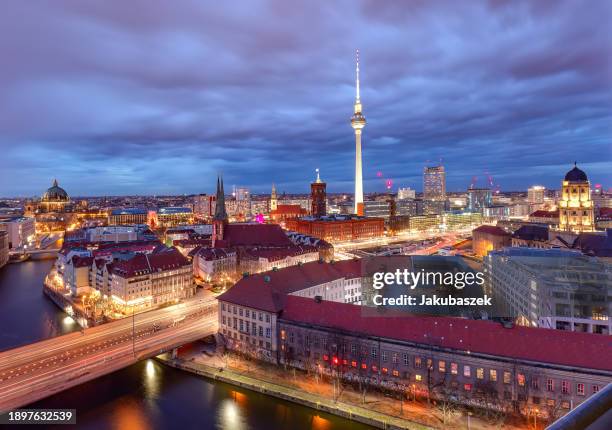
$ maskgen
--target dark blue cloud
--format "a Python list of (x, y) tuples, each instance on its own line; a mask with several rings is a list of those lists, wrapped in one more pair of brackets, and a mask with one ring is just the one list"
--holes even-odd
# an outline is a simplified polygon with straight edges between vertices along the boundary
[(483, 179), (488, 171), (504, 189), (523, 189), (537, 182), (554, 188), (575, 159), (594, 181), (609, 185), (612, 106), (611, 3), (591, 2), (588, 8), (576, 1), (404, 2), (354, 1), (254, 1), (246, 3), (133, 1), (128, 4), (112, 2), (50, 1), (24, 2), (14, 0), (4, 3), (0, 21), (0, 195), (31, 195), (40, 193), (55, 176), (74, 195), (211, 192), (216, 172), (222, 171), (229, 184), (249, 185), (256, 191), (267, 191), (274, 180), (283, 191), (305, 192), (317, 166), (333, 192), (352, 190), (354, 143), (349, 121), (353, 100), (353, 51), (358, 46), (362, 54), (362, 97), (368, 124), (364, 133), (364, 170), (366, 192), (383, 190), (383, 181), (375, 176), (379, 170), (398, 185), (420, 189), (423, 164), (442, 160), (447, 167), (449, 189), (465, 189), (474, 175)]

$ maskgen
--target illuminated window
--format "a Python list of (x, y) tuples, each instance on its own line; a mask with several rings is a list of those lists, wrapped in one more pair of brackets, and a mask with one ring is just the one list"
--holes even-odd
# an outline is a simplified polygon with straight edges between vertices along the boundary
[(377, 366), (376, 365), (372, 365), (371, 368), (371, 369), (373, 372), (377, 372), (378, 370)]
[(518, 385), (521, 386), (525, 386), (525, 375), (523, 374), (518, 374), (517, 377)]
[(384, 372), (385, 374), (388, 373), (388, 369), (385, 367), (384, 367), (381, 369), (383, 374)]
[(464, 390), (467, 391), (471, 391), (472, 387), (472, 385), (470, 384), (464, 384)]
[(367, 369), (367, 365), (366, 363), (362, 363), (361, 366), (362, 369)]
[(427, 369), (433, 369), (433, 360), (431, 359), (427, 359)]
[(399, 375), (399, 371), (397, 370), (393, 370), (392, 374), (394, 375), (392, 376), (398, 377)]
[(417, 368), (421, 368), (421, 358), (419, 357), (415, 357), (414, 362), (414, 367)]
[(511, 373), (505, 371), (503, 376), (503, 380), (504, 384), (510, 384), (511, 382)]
[(422, 380), (422, 376), (420, 374), (416, 374), (415, 376), (415, 380), (417, 381), (421, 381)]
[(323, 360), (326, 361), (329, 359), (328, 355), (326, 354), (323, 355)]
[(351, 366), (355, 368), (357, 367), (357, 363), (354, 359), (351, 363)]
[(443, 373), (446, 372), (446, 366), (445, 361), (440, 360), (439, 363), (439, 372)]
[(484, 369), (482, 368), (477, 368), (476, 373), (476, 375), (477, 379), (484, 379)]
[(497, 371), (494, 369), (490, 369), (490, 380), (493, 381), (497, 381)]
[(570, 389), (569, 388), (569, 382), (564, 380), (561, 385), (561, 390), (563, 394), (569, 394)]
[(467, 377), (471, 377), (471, 367), (467, 365), (464, 365), (464, 376)]
[(458, 371), (458, 367), (457, 363), (451, 363), (451, 374), (456, 375), (457, 375)]

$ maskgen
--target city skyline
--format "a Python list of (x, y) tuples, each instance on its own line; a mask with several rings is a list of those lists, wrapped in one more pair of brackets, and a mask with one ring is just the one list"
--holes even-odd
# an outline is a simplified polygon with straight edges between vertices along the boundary
[[(354, 137), (348, 122), (354, 97), (354, 49), (360, 48), (363, 98), (367, 100), (368, 129), (363, 140), (364, 193), (383, 192), (387, 177), (393, 180), (394, 188), (408, 186), (421, 192), (422, 166), (442, 163), (446, 166), (448, 191), (466, 190), (476, 175), (477, 186), (486, 184), (488, 171), (502, 190), (522, 191), (537, 183), (558, 190), (564, 173), (576, 159), (594, 184), (608, 185), (610, 134), (610, 59), (606, 21), (611, 6), (601, 2), (588, 9), (574, 3), (483, 3), (460, 7), (451, 3), (380, 7), (368, 2), (326, 5), (321, 12), (314, 6), (301, 5), (294, 10), (267, 1), (254, 6), (256, 21), (239, 9), (216, 9), (212, 15), (196, 4), (176, 10), (164, 5), (149, 5), (148, 15), (107, 4), (86, 10), (67, 2), (49, 7), (12, 3), (2, 17), (4, 62), (0, 87), (6, 96), (0, 103), (0, 196), (38, 196), (55, 177), (73, 195), (145, 195), (213, 193), (216, 173), (223, 172), (227, 184), (247, 185), (256, 193), (268, 193), (273, 181), (281, 191), (306, 194), (315, 167), (324, 172), (329, 193), (348, 192), (354, 187)], [(236, 34), (228, 36), (228, 28), (236, 28)]]

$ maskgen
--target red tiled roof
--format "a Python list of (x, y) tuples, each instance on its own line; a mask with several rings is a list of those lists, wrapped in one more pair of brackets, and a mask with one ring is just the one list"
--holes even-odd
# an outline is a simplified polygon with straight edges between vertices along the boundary
[(482, 225), (473, 230), (472, 233), (479, 232), (477, 233), (482, 233), (499, 236), (512, 236), (507, 232), (501, 228), (496, 226), (486, 225)]
[(529, 217), (546, 218), (559, 218), (559, 212), (558, 210), (554, 211), (538, 210), (529, 215)]
[(312, 299), (293, 296), (287, 296), (281, 317), (283, 320), (299, 322), (307, 324), (333, 328), (355, 333), (361, 336), (369, 335), (484, 354), (562, 365), (612, 371), (612, 339), (606, 335), (571, 332), (557, 330), (516, 326), (512, 328), (505, 328), (497, 322), (446, 317), (415, 316), (405, 315), (398, 317), (372, 316), (362, 316), (362, 306), (328, 301), (317, 303)]
[(160, 271), (164, 271), (179, 268), (190, 264), (188, 260), (175, 248), (170, 248), (169, 250), (150, 255), (144, 254), (138, 254), (128, 260), (120, 261), (113, 264), (113, 273), (124, 278), (127, 278), (144, 275)]
[(90, 267), (95, 259), (92, 257), (83, 257), (76, 255), (72, 257), (72, 264), (75, 268), (78, 267)]
[(227, 241), (231, 247), (238, 246), (289, 246), (293, 244), (278, 224), (249, 224), (233, 223), (226, 226), (224, 234), (224, 241)]
[(357, 260), (346, 260), (333, 263), (312, 262), (286, 268), (276, 271), (270, 271), (246, 277), (237, 282), (232, 288), (217, 298), (222, 301), (272, 312), (281, 311), (287, 294), (337, 279), (344, 278), (352, 278), (361, 276), (361, 262)]
[(188, 247), (191, 246), (211, 246), (212, 242), (210, 238), (206, 238), (202, 239), (184, 239), (174, 240), (173, 243), (174, 246)]
[(301, 215), (307, 213), (307, 211), (299, 205), (277, 205), (277, 209), (270, 211), (270, 215), (293, 214)]
[(233, 250), (217, 248), (200, 248), (197, 254), (201, 258), (207, 261), (210, 261), (228, 257), (237, 254)]

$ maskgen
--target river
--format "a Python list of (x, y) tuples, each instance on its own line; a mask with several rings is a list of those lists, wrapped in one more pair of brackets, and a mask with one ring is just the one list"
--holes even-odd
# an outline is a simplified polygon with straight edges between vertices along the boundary
[[(77, 425), (79, 429), (174, 429), (273, 430), (279, 429), (296, 430), (336, 430), (340, 429), (363, 430), (369, 427), (311, 409), (222, 383), (215, 382), (178, 370), (166, 367), (154, 360), (147, 360), (42, 400), (30, 406), (37, 408), (69, 408), (77, 410)], [(77, 325), (42, 294), (42, 282), (52, 264), (52, 260), (32, 260), (23, 263), (9, 264), (0, 270), (0, 350), (80, 329)]]

